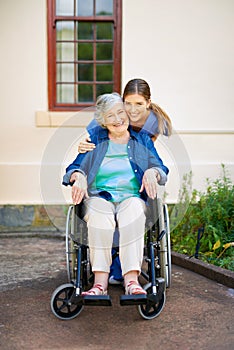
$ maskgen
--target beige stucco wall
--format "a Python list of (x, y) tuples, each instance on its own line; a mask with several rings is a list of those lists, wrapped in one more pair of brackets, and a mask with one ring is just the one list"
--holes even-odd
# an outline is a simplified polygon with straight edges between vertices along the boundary
[[(176, 201), (183, 171), (192, 170), (194, 174), (193, 181), (196, 188), (204, 188), (206, 177), (215, 178), (220, 174), (220, 162), (226, 163), (234, 180), (233, 138), (234, 122), (233, 114), (234, 104), (233, 94), (234, 72), (234, 47), (232, 37), (234, 30), (234, 2), (230, 0), (164, 0), (146, 0), (142, 1), (128, 0), (123, 2), (123, 37), (122, 86), (131, 78), (142, 77), (148, 81), (152, 91), (152, 100), (161, 105), (171, 116), (177, 134), (169, 140), (162, 138), (158, 141), (159, 153), (172, 170), (167, 187), (167, 202)], [(0, 91), (0, 173), (1, 187), (0, 204), (64, 203), (70, 199), (70, 190), (61, 188), (61, 177), (65, 166), (75, 155), (79, 136), (83, 133), (84, 127), (39, 127), (36, 123), (36, 111), (47, 112), (47, 64), (46, 1), (42, 0), (0, 1), (0, 17), (1, 58), (0, 73), (1, 78)], [(72, 117), (73, 125), (79, 120), (83, 126), (83, 118), (79, 113)], [(68, 114), (63, 115), (63, 120), (71, 121)]]

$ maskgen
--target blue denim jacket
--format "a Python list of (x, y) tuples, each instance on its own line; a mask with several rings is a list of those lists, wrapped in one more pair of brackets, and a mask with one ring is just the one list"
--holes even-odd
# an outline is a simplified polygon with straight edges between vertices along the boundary
[[(158, 170), (161, 178), (159, 184), (164, 185), (167, 180), (168, 168), (163, 163), (158, 154), (150, 137), (144, 133), (138, 133), (134, 131), (129, 126), (130, 137), (127, 146), (128, 157), (133, 170), (140, 186), (141, 186), (143, 176), (145, 171), (150, 168), (154, 168)], [(87, 178), (88, 188), (94, 180), (107, 151), (109, 138), (108, 137), (108, 130), (103, 128), (97, 128), (96, 133), (91, 135), (91, 142), (95, 144), (96, 148), (92, 151), (83, 154), (79, 154), (73, 162), (66, 169), (66, 173), (63, 178), (63, 185), (73, 185), (70, 182), (70, 178), (73, 172), (77, 171), (83, 173)], [(142, 195), (142, 199), (146, 200), (147, 196), (143, 191)], [(104, 195), (103, 197), (107, 198), (108, 196)]]

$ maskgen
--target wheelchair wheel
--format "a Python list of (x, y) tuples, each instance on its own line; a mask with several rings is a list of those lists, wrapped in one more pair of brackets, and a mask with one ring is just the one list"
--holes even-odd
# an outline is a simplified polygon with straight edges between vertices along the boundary
[(74, 287), (73, 284), (69, 283), (68, 284), (64, 284), (60, 286), (56, 289), (52, 295), (50, 306), (51, 304), (51, 309), (54, 315), (58, 318), (62, 320), (70, 320), (78, 316), (82, 310), (83, 309), (83, 305), (79, 305), (73, 304), (70, 302), (72, 295), (74, 291)]
[(67, 272), (68, 282), (74, 281), (76, 278), (76, 268), (75, 270), (76, 262), (76, 250), (74, 244), (74, 243), (70, 237), (67, 237), (68, 242), (66, 244), (66, 256)]
[(171, 284), (171, 277), (172, 273), (171, 262), (171, 246), (170, 233), (169, 216), (168, 209), (166, 204), (164, 204), (164, 209), (163, 207), (164, 213), (164, 219), (166, 234), (166, 239), (167, 257), (167, 272), (166, 287), (169, 288), (170, 288)]
[[(152, 301), (147, 301), (147, 303), (145, 304), (138, 305), (137, 307), (140, 314), (144, 319), (149, 320), (156, 318), (160, 314), (164, 307), (166, 299), (166, 295), (165, 290), (162, 295), (162, 297), (159, 302), (155, 303), (150, 302)], [(150, 294), (152, 293), (152, 290), (151, 283), (147, 283), (143, 288), (145, 290)]]
[(70, 236), (72, 232), (72, 222), (73, 218), (72, 215), (74, 215), (74, 207), (70, 205), (67, 216), (66, 229), (66, 262), (67, 270), (68, 282), (75, 280), (76, 276), (75, 272), (76, 254), (76, 250), (74, 246), (74, 243)]
[(161, 240), (160, 259), (161, 271), (161, 275), (165, 280), (166, 284), (165, 285), (166, 288), (169, 288), (171, 284), (171, 256), (170, 237), (169, 216), (166, 204), (162, 204), (161, 199), (158, 203), (159, 221), (159, 226), (160, 232), (165, 231), (165, 233)]

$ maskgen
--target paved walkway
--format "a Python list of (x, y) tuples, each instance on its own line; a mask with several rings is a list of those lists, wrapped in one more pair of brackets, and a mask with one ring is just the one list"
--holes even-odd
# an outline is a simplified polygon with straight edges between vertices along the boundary
[(120, 307), (119, 298), (123, 289), (111, 285), (109, 292), (112, 297), (113, 303), (112, 307), (85, 307), (78, 317), (70, 321), (61, 321), (54, 316), (50, 309), (50, 297), (56, 287), (66, 282), (65, 253), (64, 242), (60, 240), (40, 238), (0, 238), (1, 259), (0, 264), (0, 349), (5, 350), (70, 350), (77, 349), (82, 350), (91, 349), (95, 350), (124, 349), (143, 350), (147, 349), (170, 350), (190, 350), (194, 349), (205, 350), (232, 350), (234, 342), (234, 290), (177, 266), (173, 264), (172, 286), (167, 291), (167, 301), (164, 309), (158, 318), (150, 321), (143, 320), (134, 306)]

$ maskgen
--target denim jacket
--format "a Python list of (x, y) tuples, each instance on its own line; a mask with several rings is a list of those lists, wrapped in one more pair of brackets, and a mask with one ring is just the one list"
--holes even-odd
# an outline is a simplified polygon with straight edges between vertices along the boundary
[[(128, 158), (140, 186), (141, 186), (143, 176), (145, 171), (150, 168), (154, 168), (159, 172), (160, 176), (159, 185), (164, 185), (167, 180), (168, 168), (164, 165), (157, 152), (152, 141), (148, 135), (144, 133), (138, 133), (134, 131), (129, 126), (130, 138), (127, 145)], [(73, 162), (66, 169), (66, 173), (63, 178), (63, 186), (72, 185), (70, 178), (73, 172), (79, 171), (87, 177), (88, 188), (94, 180), (107, 151), (109, 138), (107, 129), (102, 128), (98, 129), (96, 133), (91, 135), (91, 142), (95, 144), (96, 148), (92, 151), (83, 154), (79, 154)], [(142, 199), (146, 200), (147, 196), (144, 191), (142, 194)], [(109, 196), (104, 195), (105, 199)]]

